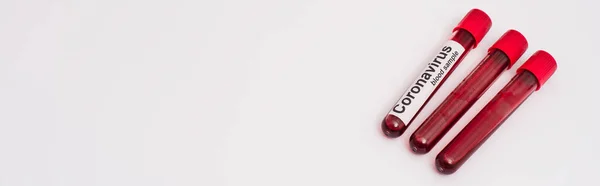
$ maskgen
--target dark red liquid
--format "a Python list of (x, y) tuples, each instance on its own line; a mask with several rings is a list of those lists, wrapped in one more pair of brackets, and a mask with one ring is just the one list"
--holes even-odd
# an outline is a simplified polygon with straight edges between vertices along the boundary
[(518, 107), (531, 93), (535, 91), (538, 86), (537, 80), (531, 72), (527, 71), (523, 71), (514, 77), (464, 128), (436, 157), (436, 166), (438, 171), (445, 174), (450, 174), (455, 172), (458, 168), (464, 164), (467, 160), (492, 134)]
[[(403, 133), (410, 124), (418, 115), (424, 106), (427, 104), (431, 97), (432, 97), (448, 78), (454, 70), (460, 63), (462, 60), (474, 46), (475, 40), (473, 36), (467, 31), (462, 29), (458, 29), (450, 39), (459, 43), (465, 48), (465, 52), (458, 58), (454, 66), (448, 71), (448, 75), (444, 79), (440, 81), (440, 83), (433, 92), (423, 105), (415, 115), (411, 121), (400, 121), (400, 119), (392, 115), (387, 115), (382, 122), (381, 126), (383, 132), (387, 137), (394, 138), (398, 137), (403, 134)], [(400, 124), (397, 124), (399, 120)]]
[(492, 50), (478, 65), (450, 94), (410, 137), (409, 143), (412, 150), (416, 153), (428, 153), (468, 110), (490, 86), (504, 70), (506, 70), (510, 63), (508, 58), (501, 50)]
[(407, 127), (399, 118), (391, 114), (386, 116), (382, 122), (382, 130), (385, 135), (393, 138), (398, 137), (405, 131)]

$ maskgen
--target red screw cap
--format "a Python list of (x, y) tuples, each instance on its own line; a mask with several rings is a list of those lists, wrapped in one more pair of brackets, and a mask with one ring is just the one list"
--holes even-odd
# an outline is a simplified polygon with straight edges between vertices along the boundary
[(494, 49), (498, 49), (506, 54), (510, 61), (508, 68), (509, 70), (515, 62), (521, 57), (528, 47), (528, 43), (525, 37), (519, 32), (511, 29), (506, 32), (489, 48), (488, 52), (490, 52)]
[(468, 12), (458, 25), (452, 30), (455, 31), (459, 29), (463, 29), (467, 31), (474, 37), (475, 41), (474, 47), (476, 47), (486, 34), (490, 28), (492, 24), (490, 17), (486, 13), (481, 10), (477, 9), (473, 9)]
[(553, 75), (557, 68), (557, 64), (554, 58), (547, 52), (542, 50), (539, 50), (533, 54), (517, 71), (519, 73), (524, 70), (531, 72), (536, 78), (538, 82), (537, 90), (539, 90), (542, 85)]

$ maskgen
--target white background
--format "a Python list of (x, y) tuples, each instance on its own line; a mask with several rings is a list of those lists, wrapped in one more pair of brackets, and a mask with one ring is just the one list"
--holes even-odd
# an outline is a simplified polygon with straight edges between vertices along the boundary
[[(0, 2), (0, 186), (79, 186), (236, 185), (479, 185), (598, 185), (600, 161), (600, 128), (597, 114), (600, 90), (598, 86), (600, 27), (597, 1), (533, 1), (511, 0), (493, 2), (480, 0), (463, 1), (339, 0), (215, 0), (211, 1), (153, 0), (4, 0)], [(544, 49), (554, 55), (559, 65), (558, 70), (542, 89), (531, 96), (457, 173), (449, 176), (438, 175), (433, 166), (434, 156), (515, 73), (515, 68), (505, 73), (429, 155), (414, 155), (408, 148), (407, 139), (419, 124), (484, 56), (488, 47), (509, 28), (518, 29), (529, 39), (529, 49), (519, 61), (517, 67), (536, 50)], [(475, 7), (484, 9), (493, 19), (493, 27), (477, 48), (469, 54), (403, 136), (397, 139), (386, 139), (380, 132), (380, 121), (450, 34), (451, 30), (468, 10)]]

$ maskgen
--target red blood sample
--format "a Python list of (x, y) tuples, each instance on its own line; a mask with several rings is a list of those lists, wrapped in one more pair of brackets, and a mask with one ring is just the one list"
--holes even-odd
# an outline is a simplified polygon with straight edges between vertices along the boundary
[(465, 127), (436, 157), (436, 166), (439, 172), (446, 174), (454, 173), (460, 166), (464, 164), (467, 160), (519, 106), (519, 105), (525, 101), (527, 97), (540, 88), (551, 76), (555, 71), (557, 67), (556, 62), (552, 56), (544, 51), (537, 51), (518, 69), (517, 74)]
[(453, 71), (467, 53), (478, 44), (488, 31), (491, 26), (491, 20), (487, 14), (478, 9), (471, 9), (454, 30), (451, 39), (443, 46), (438, 54), (429, 62), (427, 66), (410, 87), (386, 116), (382, 122), (382, 130), (385, 135), (392, 138), (399, 137), (435, 93), (440, 86)]
[(409, 142), (412, 150), (416, 153), (428, 153), (439, 141), (455, 124), (491, 85), (501, 73), (510, 68), (526, 50), (528, 45), (524, 36), (516, 30), (509, 30), (488, 50), (488, 54), (478, 65), (453, 91), (436, 109), (411, 136)]

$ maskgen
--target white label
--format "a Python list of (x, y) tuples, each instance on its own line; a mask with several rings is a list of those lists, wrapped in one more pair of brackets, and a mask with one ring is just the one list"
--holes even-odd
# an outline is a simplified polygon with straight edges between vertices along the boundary
[(390, 114), (398, 117), (406, 126), (414, 118), (417, 113), (424, 105), (427, 100), (444, 79), (460, 57), (464, 53), (465, 49), (462, 45), (455, 41), (449, 40), (441, 49), (437, 55), (427, 64), (426, 68), (422, 71), (414, 82), (413, 82), (394, 107), (389, 113)]

